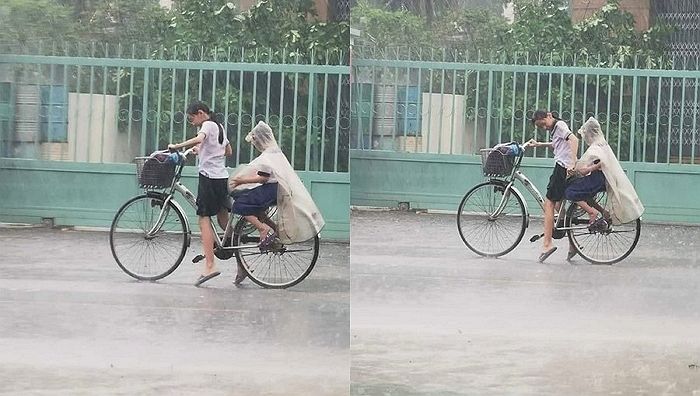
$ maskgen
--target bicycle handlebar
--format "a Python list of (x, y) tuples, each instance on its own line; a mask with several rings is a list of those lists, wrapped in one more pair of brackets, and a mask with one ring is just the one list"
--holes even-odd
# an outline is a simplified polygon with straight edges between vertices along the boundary
[(190, 154), (194, 152), (194, 147), (192, 147), (184, 151), (179, 151), (167, 149), (163, 150), (158, 150), (153, 153), (178, 153), (183, 160), (187, 158)]

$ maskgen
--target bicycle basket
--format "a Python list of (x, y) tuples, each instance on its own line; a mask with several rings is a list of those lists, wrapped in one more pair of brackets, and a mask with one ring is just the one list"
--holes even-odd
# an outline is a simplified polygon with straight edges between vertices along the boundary
[(482, 149), (480, 151), (482, 159), (483, 176), (502, 177), (509, 176), (512, 172), (513, 169), (515, 156), (505, 154), (497, 149)]
[(137, 169), (137, 176), (140, 187), (146, 189), (166, 188), (171, 186), (175, 173), (175, 164), (167, 161), (163, 162), (158, 161), (156, 158), (148, 157), (137, 157), (134, 159)]

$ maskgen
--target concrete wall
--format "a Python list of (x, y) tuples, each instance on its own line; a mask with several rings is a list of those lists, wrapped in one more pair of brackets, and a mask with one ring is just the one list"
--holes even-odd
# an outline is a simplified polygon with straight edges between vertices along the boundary
[[(71, 161), (86, 162), (106, 162), (129, 163), (137, 155), (140, 144), (140, 127), (132, 129), (131, 145), (128, 144), (128, 133), (117, 131), (116, 120), (119, 103), (118, 97), (111, 95), (69, 93), (68, 118), (68, 141), (63, 147), (68, 150), (66, 159)], [(60, 159), (58, 158), (50, 158), (42, 157), (46, 159)]]
[[(480, 156), (471, 155), (447, 155), (413, 154), (351, 150), (351, 201), (353, 205), (397, 208), (400, 202), (407, 202), (411, 208), (455, 211), (465, 193), (475, 185), (483, 181)], [(700, 224), (700, 205), (697, 200), (700, 183), (700, 168), (696, 165), (679, 165), (640, 163), (622, 163), (646, 210), (643, 218), (648, 221), (690, 224)], [(522, 170), (544, 195), (554, 160), (526, 158)], [(525, 196), (532, 215), (542, 215), (539, 206), (527, 191), (518, 187)]]
[[(0, 222), (40, 223), (43, 218), (50, 218), (56, 225), (75, 226), (91, 226), (108, 228), (118, 208), (129, 198), (142, 192), (138, 189), (134, 164), (100, 164), (19, 159), (0, 159)], [(350, 193), (349, 174), (343, 173), (298, 172), (327, 222), (322, 234), (322, 239), (348, 241), (350, 229), (349, 221)], [(187, 167), (183, 176), (183, 183), (196, 194), (197, 180), (196, 167)], [(176, 199), (185, 208), (193, 231), (198, 229), (195, 212), (179, 195)]]

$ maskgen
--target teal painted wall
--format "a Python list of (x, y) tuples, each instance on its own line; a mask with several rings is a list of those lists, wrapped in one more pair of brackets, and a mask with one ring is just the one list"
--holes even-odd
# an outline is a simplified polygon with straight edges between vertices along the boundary
[[(481, 171), (481, 157), (474, 155), (452, 155), (418, 154), (378, 151), (351, 150), (350, 158), (351, 172), (351, 204), (356, 206), (397, 207), (400, 202), (408, 202), (413, 209), (431, 209), (456, 211), (463, 195), (476, 184), (484, 180)], [(636, 163), (623, 162), (623, 166), (635, 187), (646, 209), (642, 219), (646, 221), (691, 224), (700, 224), (700, 202), (697, 198), (700, 191), (700, 165)], [(553, 159), (525, 158), (522, 169), (544, 196), (553, 165)], [(542, 214), (539, 207), (520, 183), (515, 184), (526, 198), (532, 215)]]
[[(40, 223), (42, 218), (52, 218), (55, 225), (109, 227), (116, 211), (127, 199), (142, 192), (137, 185), (134, 164), (100, 164), (14, 159), (0, 159), (0, 222)], [(301, 178), (311, 193), (326, 221), (326, 225), (321, 234), (324, 240), (350, 241), (349, 210), (350, 181), (348, 173), (298, 172)], [(196, 194), (197, 176), (195, 167), (187, 167), (182, 180), (188, 188)], [(175, 200), (186, 208), (192, 230), (198, 230), (195, 212), (181, 196)]]

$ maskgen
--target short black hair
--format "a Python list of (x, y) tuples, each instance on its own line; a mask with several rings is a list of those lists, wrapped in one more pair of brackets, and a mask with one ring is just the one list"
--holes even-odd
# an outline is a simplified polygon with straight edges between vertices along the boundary
[(536, 110), (533, 114), (532, 118), (531, 120), (533, 124), (537, 121), (538, 121), (547, 117), (548, 111), (542, 110)]
[(208, 114), (212, 113), (211, 112), (210, 107), (209, 109), (208, 105), (203, 102), (200, 101), (196, 101), (189, 104), (186, 110), (186, 113), (191, 115), (196, 114), (201, 110), (202, 111)]
[(215, 120), (216, 116), (214, 111), (210, 109), (208, 105), (201, 101), (196, 101), (189, 104), (185, 112), (189, 115), (194, 115), (201, 111), (209, 115), (209, 121), (215, 122), (219, 130), (219, 134), (218, 139), (219, 144), (223, 144), (224, 130), (222, 124)]

